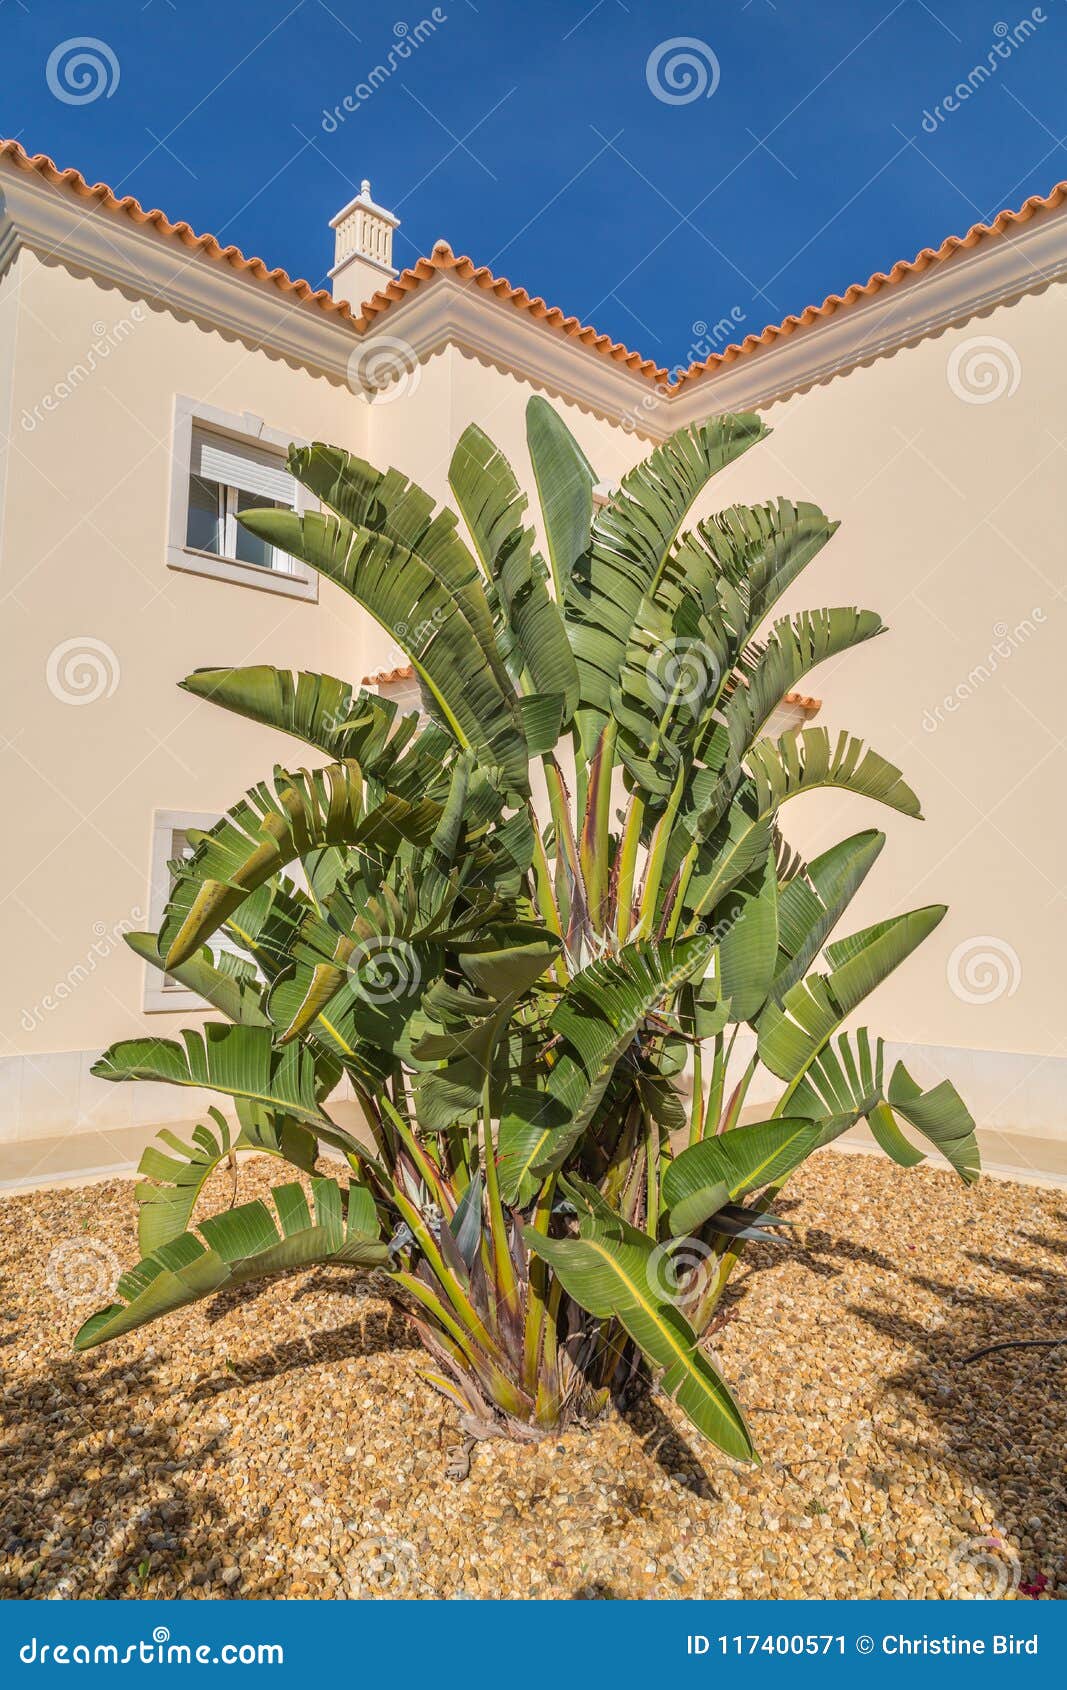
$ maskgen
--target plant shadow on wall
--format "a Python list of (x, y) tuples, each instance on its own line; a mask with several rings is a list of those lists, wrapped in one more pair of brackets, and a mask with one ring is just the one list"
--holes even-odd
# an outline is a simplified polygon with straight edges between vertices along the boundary
[[(76, 1337), (86, 1350), (214, 1293), (316, 1263), (371, 1271), (408, 1318), (428, 1357), (426, 1377), (456, 1408), (467, 1440), (504, 1436), (531, 1443), (596, 1416), (628, 1381), (656, 1379), (704, 1438), (738, 1461), (757, 1457), (743, 1413), (708, 1351), (732, 1275), (751, 1241), (783, 1241), (789, 1228), (773, 1206), (788, 1178), (813, 1153), (865, 1118), (886, 1154), (907, 1168), (922, 1159), (903, 1126), (934, 1143), (968, 1184), (979, 1172), (972, 1118), (947, 1081), (924, 1092), (867, 1031), (841, 1032), (861, 1003), (939, 924), (944, 906), (917, 909), (831, 939), (885, 843), (869, 828), (804, 863), (782, 837), (780, 811), (799, 795), (833, 786), (918, 818), (918, 800), (893, 764), (843, 731), (765, 732), (782, 699), (814, 666), (884, 632), (876, 613), (845, 606), (769, 619), (776, 604), (838, 526), (811, 503), (731, 507), (685, 530), (686, 514), (710, 481), (769, 432), (752, 413), (692, 425), (655, 450), (594, 515), (595, 472), (550, 404), (532, 399), (526, 429), (547, 552), (542, 560), (513, 469), (476, 425), (461, 436), (448, 475), (462, 523), (403, 477), (321, 444), (290, 451), (289, 467), (322, 510), (244, 512), (243, 526), (342, 586), (403, 648), (419, 677), (424, 713), (410, 715), (333, 677), (264, 667), (198, 670), (181, 684), (193, 695), (299, 738), (329, 762), (258, 784), (180, 862), (159, 933), (128, 936), (135, 951), (211, 1003), (226, 1018), (173, 1040), (139, 1039), (114, 1045), (93, 1068), (100, 1078), (208, 1087), (232, 1099), (238, 1131), (215, 1109), (188, 1145), (167, 1132), (145, 1156), (138, 1195), (141, 1259)], [(323, 1146), (343, 1156), (348, 1178), (279, 1183), (267, 1201), (200, 1215), (203, 1182), (238, 1149), (258, 1149), (311, 1174)], [(761, 1069), (780, 1084), (766, 1119), (740, 1125), (748, 1089)], [(355, 1090), (366, 1131), (346, 1131), (326, 1105), (343, 1075)], [(756, 1052), (738, 1074), (734, 1044), (742, 1028), (756, 1034)], [(242, 957), (209, 948), (222, 930)]]

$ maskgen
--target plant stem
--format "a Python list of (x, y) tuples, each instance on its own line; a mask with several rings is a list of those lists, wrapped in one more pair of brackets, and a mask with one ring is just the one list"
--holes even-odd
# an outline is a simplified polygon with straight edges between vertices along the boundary
[(647, 938), (651, 935), (655, 919), (655, 910), (662, 880), (667, 853), (683, 790), (685, 769), (679, 773), (663, 813), (656, 824), (650, 845), (641, 900), (641, 914), (635, 937)]
[(518, 1312), (520, 1304), (515, 1268), (508, 1242), (506, 1221), (500, 1195), (491, 1117), (491, 1078), (486, 1074), (482, 1094), (483, 1168), (496, 1286), (506, 1306), (514, 1313)]
[[(701, 1040), (697, 1039), (693, 1053), (692, 1088), (689, 1139), (690, 1146), (700, 1142), (704, 1135), (705, 1117), (705, 1108), (703, 1086), (703, 1053)], [(690, 1003), (694, 996), (693, 987), (687, 988)], [(719, 1053), (719, 1040), (716, 1040), (716, 1058)], [(714, 1087), (714, 1069), (711, 1083)]]
[(633, 893), (637, 858), (645, 810), (644, 802), (634, 793), (629, 803), (619, 850), (619, 863), (616, 904), (616, 927), (620, 943), (624, 943), (630, 934), (633, 918)]
[(603, 933), (606, 929), (610, 834), (610, 807), (614, 753), (617, 737), (617, 723), (612, 718), (601, 729), (590, 766), (588, 791), (579, 852), (579, 858), (590, 907), (590, 917), (596, 932)]
[(754, 1054), (746, 1068), (732, 1094), (726, 1114), (719, 1131), (724, 1132), (732, 1130), (736, 1125), (747, 1093), (758, 1066), (758, 1054)]
[[(529, 1283), (524, 1340), (523, 1384), (526, 1390), (532, 1394), (536, 1392), (539, 1358), (546, 1311), (546, 1299), (549, 1286), (549, 1271), (546, 1263), (536, 1256), (531, 1256), (529, 1264)], [(531, 1228), (542, 1236), (547, 1236), (558, 1175), (554, 1171), (547, 1178), (539, 1193)]]

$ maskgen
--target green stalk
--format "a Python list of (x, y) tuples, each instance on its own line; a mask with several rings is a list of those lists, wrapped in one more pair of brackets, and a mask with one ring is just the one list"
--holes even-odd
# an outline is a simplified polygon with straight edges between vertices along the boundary
[(563, 927), (553, 888), (551, 871), (534, 808), (529, 805), (534, 843), (533, 867), (536, 885), (538, 905), (546, 925), (557, 935), (563, 937)]
[[(531, 1256), (529, 1264), (529, 1282), (524, 1339), (523, 1385), (529, 1394), (536, 1394), (538, 1365), (546, 1312), (546, 1301), (549, 1284), (549, 1271), (546, 1263), (536, 1256)], [(542, 1236), (547, 1236), (558, 1175), (554, 1171), (547, 1178), (539, 1193), (531, 1228)]]
[(495, 1148), (492, 1133), (490, 1089), (490, 1076), (487, 1075), (483, 1086), (482, 1099), (483, 1165), (495, 1281), (505, 1303), (513, 1313), (518, 1313), (520, 1302), (515, 1267), (507, 1240), (506, 1220), (500, 1195)]
[(418, 1210), (400, 1190), (396, 1189), (392, 1200), (408, 1225), (429, 1265), (456, 1313), (479, 1344), (494, 1359), (500, 1358), (500, 1350), (476, 1309), (441, 1256), (440, 1250)]
[(646, 938), (651, 935), (655, 918), (655, 911), (671, 836), (684, 789), (685, 771), (680, 770), (664, 811), (655, 827), (650, 845), (640, 906), (640, 919), (634, 937)]
[[(665, 930), (665, 938), (670, 939), (676, 937), (684, 910), (684, 900), (696, 863), (699, 847), (695, 840), (688, 850), (680, 867), (678, 885), (673, 906)], [(690, 936), (695, 929), (689, 929), (686, 936)]]
[[(702, 1043), (697, 1037), (693, 1050), (692, 1099), (690, 1116), (689, 1145), (697, 1144), (704, 1136), (705, 1116), (703, 1084), (703, 1056)], [(691, 986), (686, 988), (688, 1003), (692, 1017), (695, 1021), (694, 991)]]
[(629, 803), (619, 850), (619, 864), (616, 901), (616, 926), (620, 943), (625, 943), (630, 934), (633, 917), (633, 894), (636, 866), (645, 812), (645, 802), (634, 793)]
[(606, 928), (610, 833), (610, 806), (614, 754), (618, 730), (616, 721), (612, 718), (602, 727), (590, 766), (588, 793), (579, 851), (579, 858), (590, 909), (590, 917), (596, 930), (602, 934)]
[(383, 1091), (381, 1102), (393, 1125), (443, 1212), (449, 1216), (455, 1212), (456, 1204), (453, 1194), (444, 1182), (441, 1172), (420, 1143), (409, 1124)]
[(389, 1276), (401, 1285), (420, 1305), (426, 1309), (453, 1340), (465, 1360), (472, 1368), (476, 1368), (488, 1358), (478, 1356), (470, 1336), (433, 1290), (415, 1275), (405, 1270), (396, 1270)]
[(724, 1054), (724, 1036), (721, 1032), (715, 1036), (712, 1070), (706, 1106), (702, 1104), (701, 1112), (700, 1131), (697, 1139), (691, 1136), (690, 1143), (698, 1142), (705, 1134), (709, 1123), (713, 1123), (717, 1126), (722, 1106), (722, 1096), (726, 1070), (726, 1060)]
[(659, 1211), (659, 1127), (649, 1116), (647, 1111), (643, 1111), (645, 1131), (646, 1166), (646, 1224), (645, 1229), (651, 1238), (655, 1239), (658, 1233)]
[(719, 1130), (725, 1132), (732, 1130), (736, 1125), (749, 1088), (758, 1066), (758, 1054), (754, 1054), (746, 1068), (731, 1098), (726, 1115)]

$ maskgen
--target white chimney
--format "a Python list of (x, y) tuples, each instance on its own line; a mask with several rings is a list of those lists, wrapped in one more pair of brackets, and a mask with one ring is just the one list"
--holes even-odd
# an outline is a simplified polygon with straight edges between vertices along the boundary
[(369, 180), (363, 179), (360, 193), (332, 219), (330, 225), (335, 231), (335, 263), (329, 273), (334, 297), (357, 308), (398, 273), (392, 263), (393, 232), (401, 220), (372, 200)]

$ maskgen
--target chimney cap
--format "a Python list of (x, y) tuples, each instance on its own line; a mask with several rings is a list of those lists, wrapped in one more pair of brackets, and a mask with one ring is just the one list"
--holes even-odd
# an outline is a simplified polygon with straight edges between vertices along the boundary
[(368, 179), (362, 179), (360, 193), (345, 205), (329, 222), (329, 227), (334, 229), (356, 210), (360, 209), (370, 212), (391, 228), (399, 227), (400, 219), (395, 214), (374, 202), (371, 196), (370, 183)]

